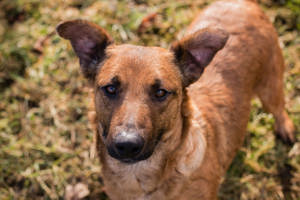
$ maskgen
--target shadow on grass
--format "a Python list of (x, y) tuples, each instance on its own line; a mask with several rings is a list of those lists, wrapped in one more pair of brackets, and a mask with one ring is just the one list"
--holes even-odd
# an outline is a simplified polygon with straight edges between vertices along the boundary
[(241, 151), (239, 151), (236, 156), (229, 168), (226, 175), (224, 180), (220, 187), (219, 194), (219, 199), (222, 200), (229, 200), (227, 199), (236, 200), (240, 200), (241, 198), (241, 194), (245, 187), (245, 185), (241, 183), (240, 179), (243, 175), (246, 170), (246, 166), (247, 167), (244, 163), (245, 157), (245, 153)]
[[(257, 174), (259, 172), (253, 172), (253, 169), (245, 163), (246, 153), (242, 151), (239, 151), (236, 156), (229, 168), (223, 182), (220, 187), (219, 194), (219, 200), (230, 200), (253, 199), (250, 197), (244, 195), (250, 192), (249, 190), (249, 186), (247, 186), (247, 176), (251, 177), (258, 176), (254, 179), (259, 179), (264, 176), (272, 176), (272, 174), (265, 174), (264, 172)], [(295, 191), (292, 190), (292, 183), (293, 173), (295, 169), (289, 164), (289, 160), (288, 153), (291, 150), (292, 146), (284, 143), (278, 138), (276, 138), (274, 150), (276, 159), (276, 167), (277, 171), (276, 178), (280, 184), (282, 195), (283, 193), (283, 198), (279, 196), (276, 191), (273, 192), (272, 197), (263, 195), (262, 194), (261, 199), (290, 200), (294, 200), (297, 195)], [(250, 135), (247, 135), (245, 143), (250, 142)], [(241, 181), (243, 177), (246, 180)], [(260, 187), (256, 189), (261, 190)]]
[(294, 200), (293, 196), (297, 195), (292, 193), (294, 193), (291, 189), (292, 183), (291, 181), (293, 177), (293, 171), (295, 171), (295, 170), (288, 162), (289, 158), (288, 157), (288, 153), (291, 149), (293, 145), (290, 145), (284, 144), (280, 138), (276, 138), (275, 142), (276, 144), (275, 146), (276, 158), (278, 158), (276, 165), (277, 165), (278, 177), (279, 180), (282, 187), (282, 190), (284, 197), (285, 200)]

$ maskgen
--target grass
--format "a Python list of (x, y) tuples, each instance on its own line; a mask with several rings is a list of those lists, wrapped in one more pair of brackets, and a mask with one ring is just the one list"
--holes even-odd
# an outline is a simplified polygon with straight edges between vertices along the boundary
[[(170, 43), (180, 37), (197, 12), (211, 1), (142, 0), (127, 0), (123, 1), (109, 0), (98, 1), (94, 0), (53, 0), (49, 1), (27, 0), (2, 0), (0, 4), (0, 162), (0, 199), (64, 199), (66, 187), (72, 190), (82, 182), (85, 199), (106, 198), (101, 177), (101, 166), (97, 159), (92, 159), (90, 155), (92, 140), (92, 132), (87, 117), (87, 109), (90, 99), (87, 83), (79, 72), (78, 62), (68, 43), (55, 35), (55, 28), (58, 23), (64, 20), (80, 18), (91, 20), (108, 30), (118, 43), (127, 43), (168, 47)], [(271, 115), (264, 113), (258, 100), (253, 100), (253, 109), (251, 113), (247, 136), (243, 147), (237, 155), (226, 176), (220, 189), (219, 199), (300, 199), (300, 141), (290, 147), (276, 139), (273, 133), (274, 120)], [(300, 127), (300, 5), (299, 0), (279, 1), (263, 0), (259, 2), (274, 24), (278, 32), (286, 62), (285, 85), (287, 108), (299, 133)], [(142, 24), (143, 19), (156, 12), (156, 19)]]

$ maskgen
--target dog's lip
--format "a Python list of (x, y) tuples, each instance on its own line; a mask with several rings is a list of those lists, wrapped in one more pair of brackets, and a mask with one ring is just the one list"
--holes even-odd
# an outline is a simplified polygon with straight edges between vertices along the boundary
[(139, 162), (139, 160), (132, 159), (128, 158), (124, 159), (119, 159), (119, 161), (120, 161), (127, 164), (133, 164), (137, 162)]
[(123, 158), (119, 157), (119, 156), (116, 152), (109, 150), (108, 151), (109, 155), (113, 158), (123, 163), (128, 164), (134, 164), (141, 161), (146, 160), (153, 154), (153, 151), (147, 151), (146, 153), (142, 153), (135, 157), (131, 158)]

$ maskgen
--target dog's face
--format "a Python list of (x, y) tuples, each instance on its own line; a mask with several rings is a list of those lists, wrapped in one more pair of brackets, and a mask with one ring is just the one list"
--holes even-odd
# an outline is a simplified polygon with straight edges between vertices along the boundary
[(132, 163), (146, 159), (152, 154), (164, 133), (176, 128), (176, 118), (181, 117), (181, 108), (184, 88), (198, 79), (217, 51), (224, 46), (228, 37), (224, 31), (215, 29), (200, 31), (174, 44), (171, 50), (167, 50), (157, 47), (145, 47), (130, 45), (114, 45), (108, 34), (102, 29), (96, 25), (85, 21), (77, 20), (63, 23), (56, 28), (60, 36), (70, 40), (75, 51), (80, 60), (81, 68), (84, 74), (94, 84), (96, 116), (102, 140), (110, 156), (126, 163)]
[(164, 133), (174, 127), (174, 119), (180, 112), (182, 88), (180, 72), (173, 62), (173, 55), (165, 49), (127, 45), (123, 45), (117, 46), (113, 45), (106, 50), (107, 57), (95, 78), (95, 106), (98, 119), (103, 129), (102, 138), (111, 156), (125, 162), (133, 162), (146, 159), (151, 155), (156, 145)]

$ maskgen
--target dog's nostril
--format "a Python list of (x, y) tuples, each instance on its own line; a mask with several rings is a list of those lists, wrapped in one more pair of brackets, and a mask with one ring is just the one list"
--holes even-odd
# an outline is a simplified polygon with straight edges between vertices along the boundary
[(123, 151), (125, 149), (124, 146), (123, 146), (119, 144), (116, 145), (116, 146), (119, 151)]
[(138, 147), (134, 147), (133, 149), (133, 153), (135, 153), (139, 151), (139, 148)]

